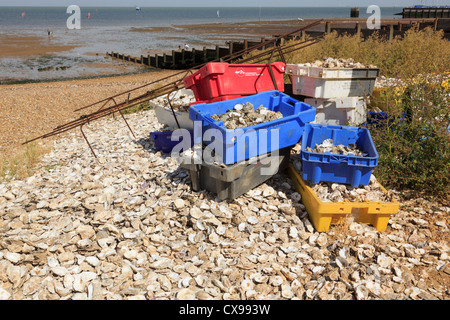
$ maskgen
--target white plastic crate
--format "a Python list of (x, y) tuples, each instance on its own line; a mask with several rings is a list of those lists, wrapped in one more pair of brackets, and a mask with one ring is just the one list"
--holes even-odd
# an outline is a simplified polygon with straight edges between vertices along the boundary
[(303, 102), (316, 108), (316, 116), (313, 123), (317, 124), (346, 126), (347, 125), (353, 125), (357, 126), (365, 122), (367, 117), (367, 108), (364, 97), (346, 97), (344, 98), (323, 99), (319, 98), (306, 98)]
[(296, 64), (287, 64), (285, 73), (292, 76), (292, 85), (293, 93), (297, 95), (302, 95), (315, 98), (323, 98), (356, 97), (369, 96), (372, 94), (379, 71), (379, 69), (373, 69), (367, 68), (363, 69), (351, 68), (332, 68), (312, 67)]
[[(158, 120), (161, 124), (165, 124), (171, 128), (178, 129), (172, 110), (169, 105), (166, 99), (165, 99), (166, 103), (162, 104), (156, 102), (157, 98), (149, 101), (149, 104), (154, 108), (156, 116)], [(174, 111), (181, 128), (193, 130), (193, 121), (189, 119), (189, 110), (184, 112), (180, 111)], [(173, 99), (177, 99), (181, 96), (186, 96), (186, 100), (193, 102), (195, 99), (193, 91), (189, 89), (179, 89), (175, 94), (171, 94), (171, 102)], [(168, 98), (166, 94), (163, 98)]]

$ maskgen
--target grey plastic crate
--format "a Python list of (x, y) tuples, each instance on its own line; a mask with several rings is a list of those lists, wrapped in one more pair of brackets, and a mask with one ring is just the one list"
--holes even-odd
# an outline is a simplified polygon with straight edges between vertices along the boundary
[(232, 200), (236, 198), (261, 184), (279, 172), (281, 172), (288, 167), (291, 147), (279, 149), (279, 156), (277, 160), (278, 164), (273, 166), (271, 172), (262, 174), (263, 167), (268, 170), (272, 166), (266, 162), (272, 154), (267, 154), (257, 157), (257, 160), (253, 162), (249, 160), (230, 165), (225, 168), (218, 165), (200, 164), (181, 164), (182, 167), (189, 170), (192, 184), (192, 189), (195, 191), (206, 190), (216, 194), (219, 201), (227, 199)]

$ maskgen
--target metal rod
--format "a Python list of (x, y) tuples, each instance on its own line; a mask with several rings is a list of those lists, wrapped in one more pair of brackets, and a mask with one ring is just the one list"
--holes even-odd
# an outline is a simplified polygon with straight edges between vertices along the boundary
[[(79, 111), (96, 105), (100, 103), (104, 103), (98, 110), (90, 114), (80, 116), (80, 118), (65, 124), (58, 126), (51, 132), (25, 142), (24, 144), (40, 139), (47, 138), (73, 129), (77, 127), (81, 127), (85, 124), (113, 114), (119, 110), (131, 131), (133, 133), (121, 111), (143, 102), (161, 95), (168, 94), (173, 91), (184, 87), (183, 79), (194, 70), (200, 68), (209, 62), (206, 62), (197, 66), (163, 78), (112, 96), (76, 110), (74, 111)], [(226, 56), (221, 58), (224, 61), (229, 61), (235, 59), (269, 44), (277, 41), (280, 39), (319, 24), (323, 20), (319, 20), (304, 27), (277, 37), (254, 46)], [(162, 87), (149, 91), (130, 100), (131, 92), (138, 90), (182, 74), (185, 73), (184, 77), (176, 80)], [(273, 57), (277, 49), (276, 56), (283, 56), (283, 52), (280, 47), (275, 46), (272, 50), (240, 61), (241, 62), (257, 59), (266, 55), (270, 54), (269, 62)], [(126, 101), (121, 103), (116, 103), (114, 98), (119, 97), (128, 93), (128, 97)], [(178, 126), (180, 127), (169, 98), (168, 100)], [(106, 104), (113, 99), (115, 105), (105, 108)], [(81, 129), (81, 130), (93, 153), (95, 154)], [(283, 46), (283, 50), (294, 46)], [(302, 47), (302, 48), (318, 42), (316, 41)], [(293, 45), (296, 46), (303, 44), (303, 43)], [(292, 50), (284, 53), (292, 52)], [(217, 59), (210, 62), (217, 61)]]
[[(320, 19), (305, 26), (293, 31), (265, 41), (265, 42), (256, 45), (249, 48), (244, 49), (230, 55), (225, 56), (221, 58), (225, 62), (237, 57), (241, 56), (246, 53), (250, 53), (250, 52), (258, 49), (280, 39), (285, 37), (302, 31), (317, 25), (321, 23), (324, 19)], [(186, 71), (182, 71), (177, 73), (152, 82), (129, 90), (112, 96), (111, 97), (117, 97), (146, 87), (152, 84), (158, 83), (184, 73)], [(105, 101), (109, 99), (109, 98), (104, 99), (84, 107), (75, 110), (75, 112), (88, 108)], [(198, 69), (205, 65), (209, 62), (208, 62), (206, 62), (194, 67), (187, 70), (188, 73), (195, 69)], [(216, 62), (221, 59), (215, 59), (210, 62)]]
[(95, 158), (97, 159), (97, 157), (92, 147), (83, 131), (82, 127), (84, 126), (82, 125), (81, 124), (80, 129), (82, 134), (90, 149)]
[(173, 115), (177, 125), (179, 129), (181, 129), (180, 125), (178, 121), (177, 117), (171, 102), (170, 95), (170, 94), (175, 91), (171, 91), (173, 92), (167, 94), (167, 99)]
[(270, 74), (272, 81), (274, 85), (275, 90), (279, 91), (278, 90), (278, 86), (276, 82), (276, 81), (272, 68), (271, 64), (271, 60), (273, 56), (274, 51), (273, 49), (267, 63), (268, 65), (269, 74)]
[(119, 109), (120, 110), (118, 110), (123, 119), (128, 127), (134, 138), (136, 139), (136, 137), (133, 131), (129, 125), (125, 117), (124, 116), (123, 111)]

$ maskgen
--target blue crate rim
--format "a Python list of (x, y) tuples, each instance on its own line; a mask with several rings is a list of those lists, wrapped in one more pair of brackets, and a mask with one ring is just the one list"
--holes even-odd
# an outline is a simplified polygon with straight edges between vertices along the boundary
[[(305, 136), (303, 134), (301, 145), (301, 152), (302, 160), (318, 163), (325, 163), (321, 160), (309, 159), (304, 158), (304, 154), (309, 155), (307, 156), (322, 157), (323, 155), (332, 156), (337, 156), (345, 159), (346, 158), (350, 159), (361, 160), (365, 162), (369, 162), (374, 161), (378, 162), (379, 156), (375, 146), (374, 147), (375, 156), (371, 157), (367, 156), (357, 156), (351, 153), (347, 155), (334, 154), (330, 152), (318, 153), (319, 152), (307, 151), (305, 150), (306, 146), (306, 143), (303, 143)], [(316, 124), (306, 123), (304, 130), (305, 135), (307, 130), (310, 127), (323, 127), (334, 128), (338, 129), (339, 128), (349, 130), (356, 131), (360, 130), (367, 131), (370, 137), (370, 130), (366, 128), (362, 127), (343, 126), (329, 125)], [(373, 146), (373, 140), (372, 143)]]
[[(202, 115), (207, 122), (228, 134), (231, 134), (236, 131), (240, 129), (244, 131), (251, 130), (257, 130), (266, 128), (269, 126), (275, 126), (284, 122), (291, 121), (289, 120), (299, 119), (299, 115), (303, 113), (308, 112), (315, 109), (314, 107), (301, 101), (297, 100), (282, 92), (275, 90), (271, 90), (258, 93), (259, 94), (265, 94), (275, 96), (283, 96), (302, 104), (308, 107), (308, 109), (303, 111), (300, 113), (291, 115), (283, 118), (262, 123), (251, 126), (244, 127), (233, 129), (229, 129), (225, 127), (222, 120), (214, 120), (208, 113), (210, 112), (203, 112), (198, 110), (197, 106), (208, 105), (219, 103), (223, 103), (225, 101), (220, 101), (211, 103), (201, 103), (191, 107), (192, 110), (197, 113)], [(244, 99), (252, 96), (244, 96), (238, 98), (227, 100), (226, 101), (230, 101), (238, 99), (244, 100)], [(300, 119), (303, 124), (307, 124), (305, 122)]]

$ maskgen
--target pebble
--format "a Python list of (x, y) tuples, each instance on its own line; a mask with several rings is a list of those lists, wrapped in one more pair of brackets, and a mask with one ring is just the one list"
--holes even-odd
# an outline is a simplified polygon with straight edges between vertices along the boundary
[[(438, 229), (443, 236), (448, 230), (444, 215), (436, 224), (427, 222), (427, 215), (404, 209), (391, 217), (387, 232), (377, 232), (373, 226), (353, 223), (340, 232), (333, 228), (327, 233), (316, 232), (293, 182), (283, 174), (276, 175), (268, 181), (232, 201), (217, 202), (214, 195), (206, 191), (196, 192), (191, 191), (189, 174), (175, 160), (156, 151), (147, 133), (161, 129), (153, 110), (125, 116), (138, 138), (134, 139), (124, 124), (111, 118), (85, 125), (84, 130), (97, 154), (98, 162), (92, 155), (80, 134), (70, 132), (54, 141), (53, 149), (42, 161), (32, 178), (0, 183), (0, 299), (123, 300), (164, 299), (202, 300), (211, 299), (381, 299), (395, 295), (399, 299), (449, 299), (448, 284), (419, 283), (419, 272), (410, 272), (415, 269), (448, 277), (449, 246), (447, 242), (431, 240), (431, 230)], [(329, 185), (330, 191), (341, 190), (340, 186)], [(439, 208), (440, 212), (450, 212), (445, 208)]]
[(8, 300), (11, 296), (10, 292), (9, 292), (1, 287), (0, 288), (0, 300)]

